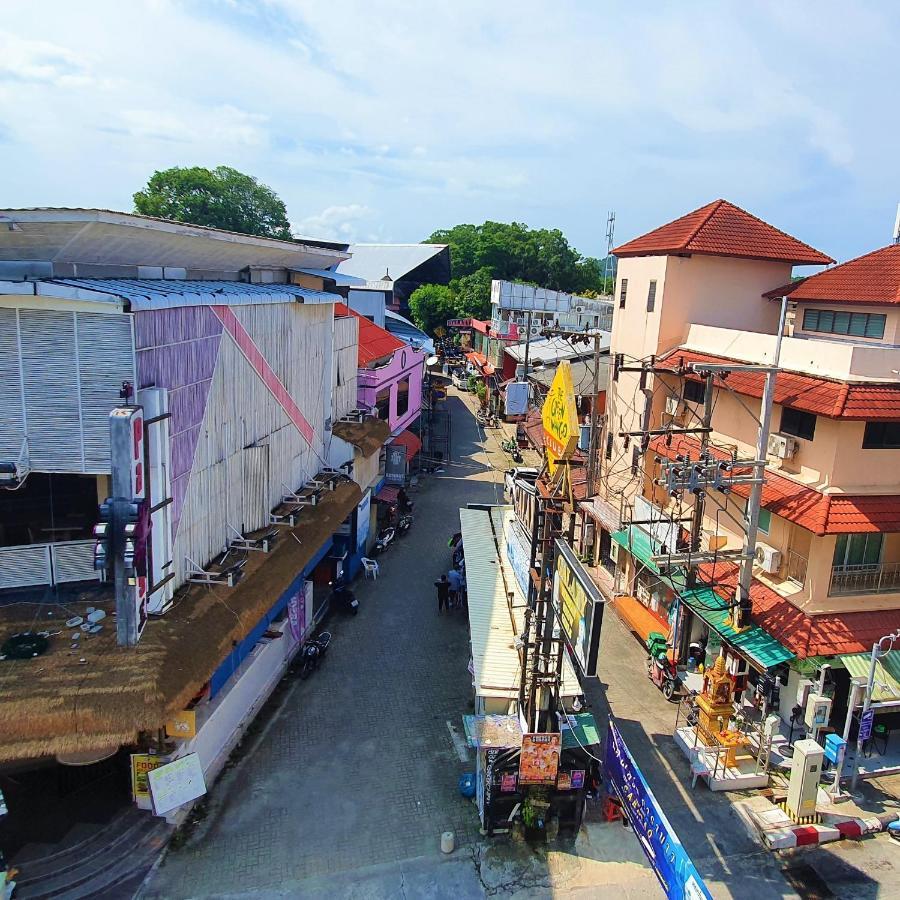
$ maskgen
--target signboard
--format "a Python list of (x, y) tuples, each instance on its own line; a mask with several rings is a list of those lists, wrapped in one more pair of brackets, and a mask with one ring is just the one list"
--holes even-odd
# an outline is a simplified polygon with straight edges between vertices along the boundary
[(560, 753), (561, 737), (560, 733), (532, 733), (524, 735), (520, 753), (519, 785), (556, 785)]
[(619, 800), (631, 826), (660, 882), (668, 900), (712, 900), (712, 897), (630, 753), (611, 717), (610, 719), (605, 758), (605, 776)]
[(861, 716), (858, 734), (858, 741), (862, 743), (870, 739), (872, 735), (874, 722), (875, 712), (873, 709), (869, 709)]
[(586, 770), (574, 770), (571, 774), (571, 784), (573, 789), (580, 789), (584, 787)]
[(148, 775), (148, 781), (153, 803), (155, 814), (161, 816), (205, 794), (207, 790), (199, 757), (197, 753), (191, 753), (152, 770)]
[(576, 450), (579, 434), (579, 424), (570, 363), (562, 360), (557, 367), (553, 381), (542, 408), (542, 418), (545, 448), (549, 473), (553, 476), (558, 461), (570, 458)]
[(471, 328), (472, 318), (458, 318), (456, 319), (451, 319), (446, 322), (448, 328)]
[(356, 536), (357, 550), (364, 553), (369, 534), (371, 501), (371, 490), (366, 490), (360, 502), (357, 507), (357, 529)]
[(557, 789), (561, 791), (567, 791), (572, 789), (572, 778), (570, 772), (559, 772), (557, 779)]
[(136, 612), (135, 619), (137, 630), (137, 636), (139, 639), (148, 621), (148, 600), (147, 577), (141, 575), (128, 579), (128, 590), (131, 592)]
[(310, 624), (309, 619), (312, 608), (312, 598), (313, 584), (312, 580), (306, 580), (297, 592), (289, 598), (287, 606), (289, 629), (295, 643), (302, 641), (306, 634)]
[(526, 382), (514, 382), (507, 385), (505, 391), (505, 412), (507, 416), (519, 415), (523, 415), (527, 412), (529, 393), (529, 384)]
[(596, 676), (597, 670), (604, 599), (596, 585), (567, 543), (557, 538), (555, 542), (556, 547), (552, 597), (554, 608), (563, 632), (585, 677)]
[(165, 729), (167, 736), (180, 739), (192, 739), (196, 734), (197, 727), (195, 710), (184, 710), (172, 716), (165, 724)]
[[(138, 500), (144, 499), (146, 494), (144, 463), (144, 423), (143, 408), (136, 406), (124, 406), (111, 410), (110, 417), (112, 443), (117, 444), (120, 437), (122, 447), (127, 441), (127, 459), (130, 470), (131, 498)], [(116, 456), (116, 462), (120, 457)]]
[(402, 444), (390, 444), (385, 447), (386, 454), (385, 471), (385, 482), (391, 484), (404, 484), (406, 479), (407, 465), (406, 447)]
[(509, 774), (503, 774), (501, 778), (501, 792), (506, 793), (515, 792), (517, 787), (517, 775), (513, 773)]
[(163, 757), (147, 754), (131, 754), (131, 764), (132, 794), (135, 801), (141, 806), (141, 801), (145, 801), (143, 808), (147, 808), (151, 798), (148, 781), (148, 776), (150, 772), (163, 765), (165, 761)]
[(531, 551), (530, 540), (516, 521), (512, 521), (507, 530), (506, 553), (514, 575), (519, 586), (526, 598), (529, 594), (530, 568)]

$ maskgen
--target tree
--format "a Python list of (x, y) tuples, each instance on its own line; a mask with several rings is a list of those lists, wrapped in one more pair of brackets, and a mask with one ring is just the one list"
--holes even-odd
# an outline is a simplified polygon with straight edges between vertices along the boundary
[(434, 333), (436, 328), (445, 325), (447, 320), (458, 317), (455, 297), (450, 287), (443, 285), (427, 284), (419, 287), (411, 295), (409, 299), (410, 310), (415, 324), (424, 331), (430, 334)]
[(144, 189), (134, 194), (135, 212), (142, 214), (247, 234), (288, 240), (292, 238), (285, 205), (273, 191), (254, 177), (242, 173), (228, 166), (219, 166), (212, 170), (201, 167), (177, 167), (154, 172)]
[(491, 312), (490, 292), (491, 293), (492, 270), (484, 265), (472, 274), (451, 281), (450, 288), (455, 297), (457, 313), (460, 317), (470, 317), (483, 320), (490, 318)]

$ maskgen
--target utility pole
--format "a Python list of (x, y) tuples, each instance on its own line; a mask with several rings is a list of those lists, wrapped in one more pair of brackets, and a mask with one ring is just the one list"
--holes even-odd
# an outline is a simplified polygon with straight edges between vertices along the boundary
[(532, 311), (528, 310), (526, 313), (526, 338), (525, 345), (523, 381), (527, 382), (528, 377), (529, 357), (531, 335)]
[(593, 391), (591, 399), (591, 414), (588, 459), (587, 484), (587, 500), (595, 494), (595, 483), (598, 466), (598, 447), (597, 443), (599, 438), (598, 425), (598, 412), (599, 376), (600, 356), (600, 335), (596, 334), (594, 338), (594, 358)]
[[(702, 419), (703, 430), (700, 435), (700, 459), (707, 458), (713, 411), (713, 373), (705, 373), (704, 409)], [(705, 490), (700, 489), (695, 494), (692, 516), (691, 539), (690, 550), (695, 553), (700, 551), (702, 543), (702, 527), (705, 508)], [(697, 580), (697, 566), (691, 566), (688, 575), (688, 586), (692, 588), (696, 586)]]

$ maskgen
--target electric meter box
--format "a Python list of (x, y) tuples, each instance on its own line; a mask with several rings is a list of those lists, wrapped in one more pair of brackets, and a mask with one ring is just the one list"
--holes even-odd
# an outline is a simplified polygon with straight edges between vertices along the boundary
[(807, 699), (805, 710), (804, 723), (807, 728), (811, 730), (823, 727), (827, 725), (830, 714), (832, 700), (824, 695), (810, 694)]
[(817, 742), (809, 739), (795, 741), (787, 800), (787, 812), (796, 820), (815, 815), (818, 786), (821, 778), (824, 750)]

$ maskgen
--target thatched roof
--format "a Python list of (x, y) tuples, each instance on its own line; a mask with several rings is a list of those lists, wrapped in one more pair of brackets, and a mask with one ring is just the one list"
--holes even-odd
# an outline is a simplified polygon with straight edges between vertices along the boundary
[(368, 418), (362, 422), (338, 422), (333, 425), (332, 433), (336, 436), (358, 448), (365, 457), (369, 457), (381, 448), (391, 433), (389, 424), (382, 419)]
[[(107, 748), (136, 741), (138, 732), (159, 729), (172, 714), (184, 708), (216, 670), (236, 642), (247, 635), (362, 498), (357, 484), (342, 481), (333, 492), (326, 492), (317, 506), (304, 509), (295, 528), (283, 530), (271, 553), (249, 552), (244, 578), (234, 588), (190, 585), (177, 594), (173, 608), (164, 616), (151, 619), (137, 648), (116, 647), (115, 620), (108, 614), (102, 634), (80, 639), (81, 647), (71, 651), (70, 629), (64, 628), (65, 614), (57, 607), (42, 608), (36, 620), (34, 605), (0, 606), (0, 636), (29, 629), (61, 631), (44, 655), (27, 661), (0, 661), (0, 762)], [(93, 603), (112, 612), (112, 604)], [(84, 608), (76, 607), (72, 611), (84, 615)]]

